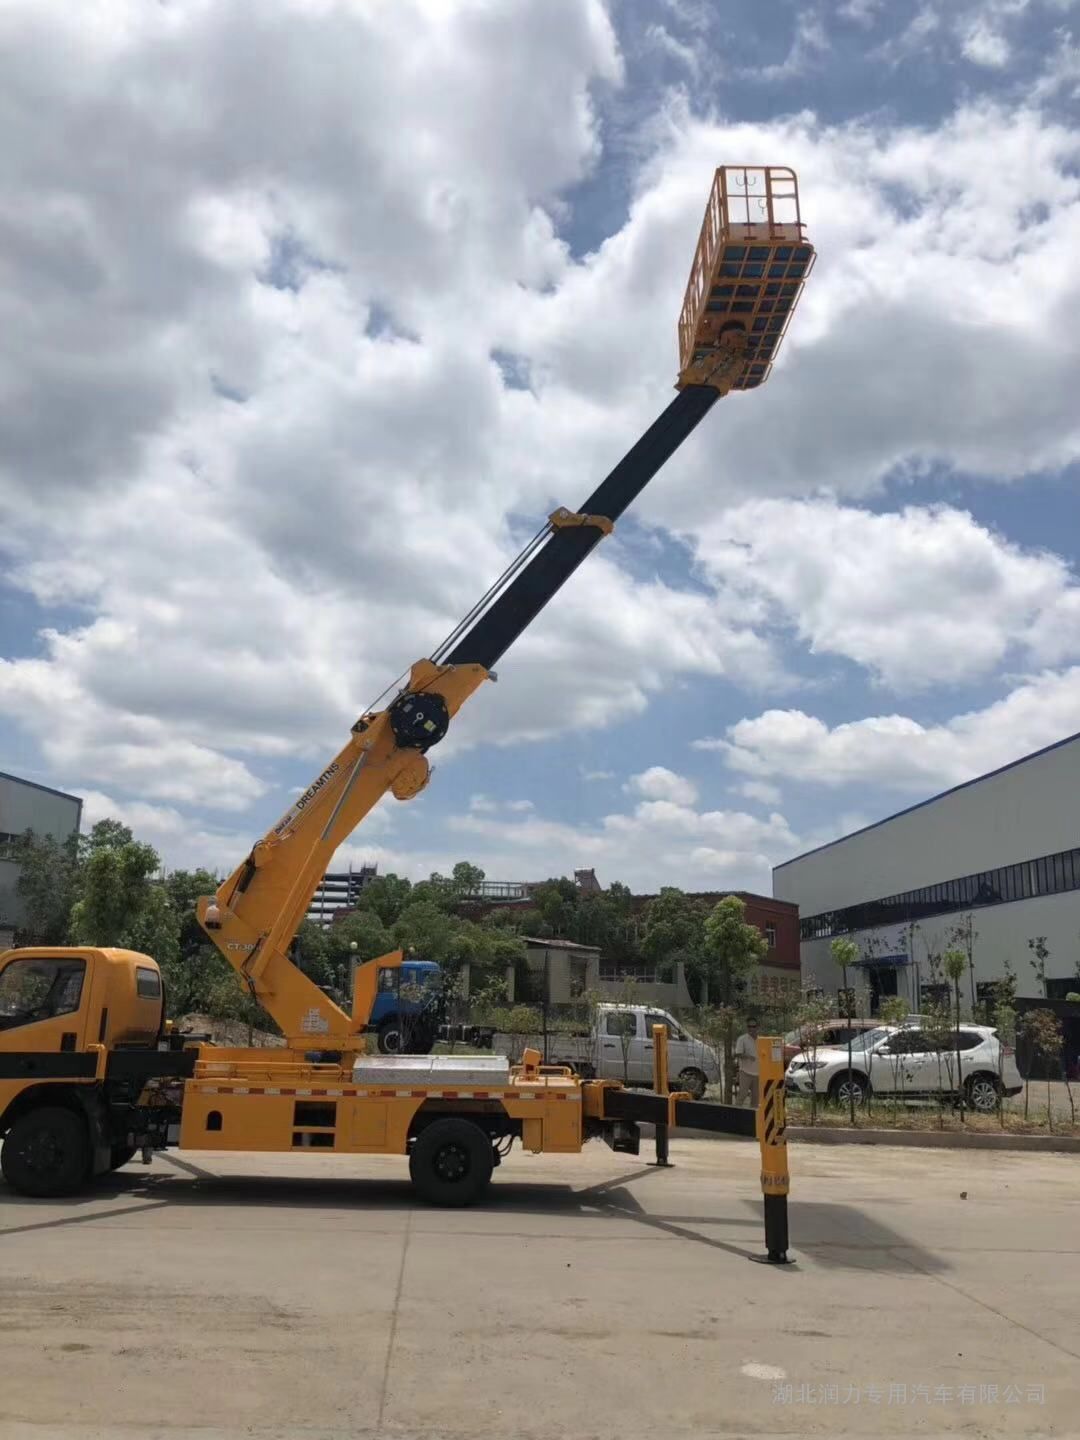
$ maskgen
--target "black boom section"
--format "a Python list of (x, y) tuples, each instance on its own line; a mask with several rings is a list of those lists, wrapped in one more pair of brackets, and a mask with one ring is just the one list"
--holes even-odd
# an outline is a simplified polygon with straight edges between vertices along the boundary
[[(594, 525), (557, 528), (519, 574), (458, 642), (445, 659), (452, 665), (478, 664), (489, 670), (516, 640), (601, 539), (604, 532)], [(582, 506), (580, 513), (605, 517), (615, 522), (689, 435), (720, 396), (712, 386), (686, 386)]]
[[(756, 1138), (755, 1111), (749, 1108), (702, 1101), (675, 1100), (675, 1124), (679, 1127), (733, 1135), (751, 1139)], [(617, 1089), (604, 1089), (604, 1118), (664, 1125), (668, 1119), (668, 1099), (652, 1092)]]

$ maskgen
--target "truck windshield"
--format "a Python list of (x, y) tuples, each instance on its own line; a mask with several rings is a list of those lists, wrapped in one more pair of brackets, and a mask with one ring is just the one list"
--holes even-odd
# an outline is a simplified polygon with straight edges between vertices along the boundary
[(86, 960), (36, 957), (11, 961), (0, 975), (0, 1029), (8, 1029), (78, 1011), (86, 965)]

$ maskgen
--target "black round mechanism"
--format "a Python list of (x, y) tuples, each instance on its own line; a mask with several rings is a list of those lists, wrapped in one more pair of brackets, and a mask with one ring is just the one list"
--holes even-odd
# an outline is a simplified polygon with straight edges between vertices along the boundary
[(441, 695), (427, 692), (417, 692), (403, 694), (393, 701), (389, 708), (390, 725), (398, 745), (404, 748), (414, 748), (424, 751), (441, 740), (447, 732), (450, 718), (446, 703)]

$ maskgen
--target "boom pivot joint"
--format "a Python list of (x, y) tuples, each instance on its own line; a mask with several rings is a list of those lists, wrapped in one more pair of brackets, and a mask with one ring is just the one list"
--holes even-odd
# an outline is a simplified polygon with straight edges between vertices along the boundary
[(610, 535), (614, 528), (612, 520), (604, 516), (573, 512), (569, 511), (566, 507), (559, 507), (548, 516), (549, 522), (554, 530), (590, 526), (599, 529), (603, 535)]

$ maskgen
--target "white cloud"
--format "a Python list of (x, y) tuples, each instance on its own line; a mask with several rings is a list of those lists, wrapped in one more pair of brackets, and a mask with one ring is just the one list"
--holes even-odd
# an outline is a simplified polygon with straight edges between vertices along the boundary
[(868, 784), (923, 794), (976, 777), (1075, 733), (1080, 709), (1080, 666), (1059, 673), (1047, 672), (1026, 681), (1003, 698), (983, 709), (961, 714), (944, 724), (924, 724), (900, 714), (881, 715), (832, 726), (799, 710), (770, 710), (730, 726), (725, 737), (695, 741), (696, 749), (719, 751), (730, 769), (753, 778), (782, 778), (825, 787)]
[[(0, 377), (9, 421), (0, 437), (0, 539), (9, 583), (81, 617), (42, 637), (40, 652), (0, 671), (0, 711), (36, 738), (57, 778), (165, 806), (238, 807), (258, 802), (283, 757), (321, 756), (392, 676), (443, 635), (517, 549), (519, 520), (580, 499), (664, 404), (673, 374), (673, 326), (709, 180), (718, 157), (794, 163), (821, 260), (775, 376), (760, 396), (731, 398), (669, 468), (639, 514), (684, 535), (746, 494), (862, 493), (933, 464), (1009, 479), (1077, 458), (1080, 205), (1077, 132), (1031, 108), (966, 104), (936, 127), (826, 126), (806, 114), (746, 126), (699, 119), (674, 100), (632, 151), (626, 224), (580, 262), (559, 235), (568, 197), (599, 163), (598, 95), (621, 82), (622, 63), (607, 11), (597, 0), (527, 0), (508, 8), (425, 0), (380, 7), (250, 3), (83, 6), (25, 0), (2, 13), (5, 223), (0, 239)], [(691, 676), (778, 687), (786, 678), (763, 624), (769, 605), (630, 576), (617, 539), (586, 567), (509, 658), (503, 676), (463, 713), (449, 748), (610, 725)], [(530, 390), (505, 385), (494, 351), (519, 356)]]
[(772, 83), (789, 80), (802, 75), (819, 63), (830, 47), (825, 28), (820, 15), (811, 11), (802, 14), (797, 18), (789, 50), (783, 61), (744, 71), (747, 78)]
[(85, 835), (98, 820), (110, 818), (127, 825), (137, 840), (151, 845), (157, 850), (166, 871), (182, 868), (204, 867), (223, 875), (231, 872), (250, 848), (253, 837), (204, 825), (173, 807), (119, 799), (92, 789), (84, 794), (82, 829)]
[(615, 772), (608, 770), (592, 770), (582, 769), (580, 773), (583, 780), (588, 783), (593, 783), (611, 780), (615, 778)]
[(836, 12), (839, 17), (866, 28), (870, 28), (883, 8), (884, 0), (844, 0), (844, 3), (839, 4)]
[(1048, 58), (1043, 72), (1032, 87), (1033, 98), (1042, 101), (1048, 101), (1060, 97), (1066, 101), (1080, 99), (1080, 45), (1076, 44), (1070, 31), (1063, 29), (1057, 33), (1057, 47), (1053, 55)]
[[(611, 813), (595, 824), (575, 825), (534, 814), (512, 819), (470, 814), (452, 818), (447, 826), (492, 878), (535, 879), (554, 874), (569, 874), (585, 865), (598, 869), (603, 885), (618, 879), (640, 893), (654, 892), (662, 885), (675, 884), (687, 889), (769, 889), (771, 866), (796, 851), (800, 843), (783, 817), (775, 812), (764, 819), (739, 811), (697, 811), (692, 804), (666, 799), (643, 799), (628, 813)], [(413, 859), (413, 867), (421, 873), (450, 863), (448, 854)]]
[(697, 786), (691, 781), (665, 767), (657, 765), (632, 776), (624, 788), (627, 792), (641, 796), (648, 800), (669, 801), (682, 805), (692, 805), (698, 797)]
[(645, 38), (648, 44), (666, 54), (672, 59), (685, 66), (692, 76), (698, 76), (702, 56), (694, 47), (678, 39), (664, 25), (654, 22), (645, 27)]
[(872, 51), (870, 58), (876, 58), (895, 66), (908, 59), (925, 53), (942, 27), (940, 16), (932, 4), (923, 3), (902, 30), (891, 36)]
[(1010, 59), (1011, 49), (1003, 34), (994, 28), (984, 19), (976, 19), (965, 31), (962, 43), (962, 51), (965, 57), (973, 63), (988, 68), (999, 69), (1005, 66)]
[(775, 806), (780, 804), (782, 800), (782, 793), (779, 786), (763, 780), (746, 780), (733, 787), (737, 793), (748, 799), (757, 801), (763, 804)]
[[(1065, 562), (1053, 553), (1026, 551), (977, 523), (969, 513), (947, 507), (906, 507), (902, 512), (877, 514), (822, 498), (814, 501), (763, 500), (749, 502), (707, 523), (696, 545), (700, 563), (712, 582), (771, 605), (777, 622), (791, 627), (815, 654), (846, 656), (894, 688), (907, 690), (931, 684), (962, 684), (991, 672), (1015, 654), (1029, 663), (1054, 663), (1080, 655), (1080, 589)], [(788, 537), (780, 562), (777, 537)]]

